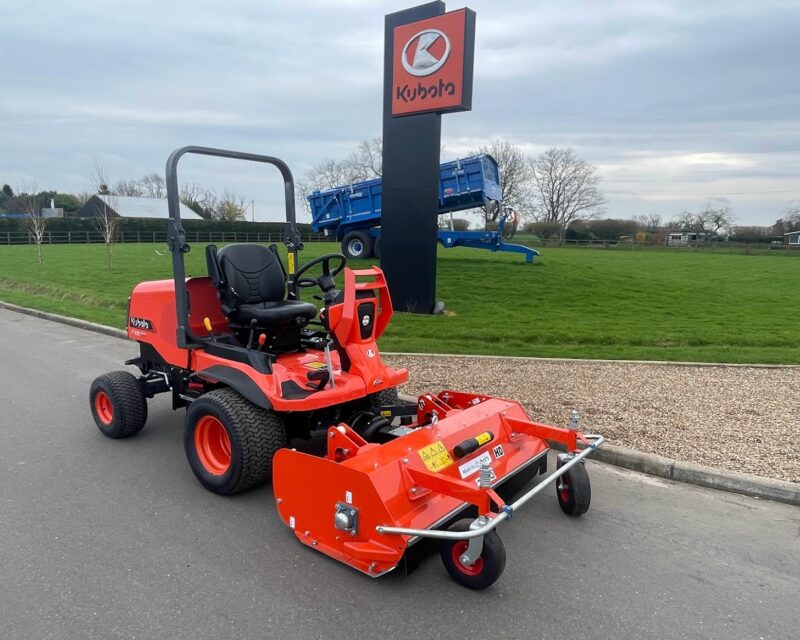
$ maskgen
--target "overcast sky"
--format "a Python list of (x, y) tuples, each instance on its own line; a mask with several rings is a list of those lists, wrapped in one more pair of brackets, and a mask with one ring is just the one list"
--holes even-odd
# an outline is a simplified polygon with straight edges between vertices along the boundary
[[(276, 155), (286, 159), (298, 177), (323, 158), (346, 156), (360, 139), (381, 135), (383, 15), (414, 3), (347, 0), (307, 2), (173, 0), (107, 1), (0, 0), (0, 181), (15, 185), (34, 178), (39, 187), (71, 191), (88, 190), (93, 163), (100, 163), (115, 181), (162, 169), (169, 151), (184, 144), (201, 144)], [(533, 155), (551, 146), (570, 146), (600, 168), (611, 218), (658, 212), (668, 219), (686, 209), (700, 209), (708, 197), (729, 203), (741, 224), (771, 224), (800, 192), (800, 2), (766, 0), (553, 2), (472, 0), (468, 6), (478, 13), (473, 111), (443, 116), (444, 161), (496, 138), (508, 139)], [(256, 219), (281, 217), (275, 205), (282, 192), (273, 175), (245, 165), (190, 159), (181, 178), (236, 190), (256, 200)]]

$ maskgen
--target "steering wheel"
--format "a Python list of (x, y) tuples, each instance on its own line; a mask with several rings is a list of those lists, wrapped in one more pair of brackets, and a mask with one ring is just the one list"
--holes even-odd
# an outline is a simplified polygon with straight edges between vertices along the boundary
[[(293, 277), (294, 285), (301, 288), (305, 288), (319, 286), (322, 291), (327, 293), (335, 288), (335, 284), (334, 277), (342, 271), (346, 264), (346, 257), (339, 253), (332, 253), (320, 256), (311, 260), (300, 267)], [(322, 274), (318, 278), (302, 277), (308, 270), (320, 263), (322, 264)], [(339, 260), (334, 269), (331, 269), (331, 261)]]

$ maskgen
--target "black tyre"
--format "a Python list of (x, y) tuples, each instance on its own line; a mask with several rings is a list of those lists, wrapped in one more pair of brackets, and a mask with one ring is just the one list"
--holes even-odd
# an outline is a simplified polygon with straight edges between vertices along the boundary
[(147, 403), (145, 394), (136, 377), (127, 371), (116, 371), (99, 376), (93, 381), (90, 388), (90, 404), (92, 415), (99, 430), (108, 437), (117, 439), (133, 436), (144, 427), (147, 417)]
[(361, 231), (354, 231), (345, 235), (342, 241), (342, 253), (349, 259), (363, 259), (368, 258), (372, 255), (373, 245), (373, 241), (370, 235)]
[[(468, 540), (443, 540), (440, 549), (442, 561), (451, 578), (462, 586), (476, 590), (484, 589), (494, 584), (504, 571), (506, 560), (504, 545), (494, 530), (484, 536), (482, 553), (473, 564), (468, 566), (461, 563), (461, 556), (468, 548)], [(456, 522), (448, 529), (452, 531), (468, 531), (472, 520), (464, 519)]]
[(380, 259), (381, 257), (381, 239), (382, 238), (378, 237), (374, 239), (372, 254), (375, 258)]
[(199, 481), (210, 491), (222, 495), (237, 493), (264, 483), (271, 477), (273, 457), (278, 450), (286, 445), (287, 439), (285, 424), (280, 415), (256, 406), (231, 388), (213, 390), (192, 402), (187, 411), (184, 434), (184, 446), (189, 464)]
[(369, 409), (376, 412), (383, 406), (393, 406), (399, 404), (397, 388), (390, 388), (382, 390), (377, 393), (367, 396), (367, 400), (369, 404)]
[[(559, 504), (563, 512), (570, 516), (580, 516), (588, 511), (591, 500), (591, 488), (589, 478), (584, 463), (578, 463), (570, 468), (566, 473), (556, 480), (556, 490)], [(560, 468), (564, 464), (560, 459), (556, 465)]]

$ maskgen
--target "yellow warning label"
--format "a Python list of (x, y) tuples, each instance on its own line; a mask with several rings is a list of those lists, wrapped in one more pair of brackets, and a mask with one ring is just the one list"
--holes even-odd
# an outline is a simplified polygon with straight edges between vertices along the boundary
[(441, 441), (438, 441), (417, 451), (429, 471), (437, 472), (446, 467), (454, 463), (445, 447)]
[(475, 439), (478, 443), (478, 444), (482, 446), (488, 442), (492, 439), (492, 434), (488, 432), (483, 432), (475, 437)]
[(328, 366), (323, 362), (315, 361), (313, 362), (309, 362), (304, 365), (307, 368), (318, 370), (320, 369), (324, 369)]
[(294, 254), (290, 251), (288, 254), (288, 260), (289, 274), (294, 274), (295, 272), (295, 263)]

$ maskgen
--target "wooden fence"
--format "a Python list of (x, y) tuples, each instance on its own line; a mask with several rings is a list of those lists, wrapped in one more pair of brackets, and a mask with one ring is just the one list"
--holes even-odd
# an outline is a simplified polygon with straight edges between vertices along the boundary
[[(189, 242), (200, 243), (258, 242), (265, 243), (278, 243), (282, 241), (283, 234), (276, 232), (271, 233), (199, 231), (187, 231), (186, 235)], [(46, 231), (43, 240), (43, 244), (80, 244), (103, 243), (104, 239), (99, 231)], [(157, 243), (166, 244), (166, 232), (131, 231), (119, 233), (116, 243)], [(26, 232), (0, 232), (0, 245), (34, 244), (33, 236)], [(302, 242), (336, 242), (335, 237), (314, 233), (301, 234)]]

